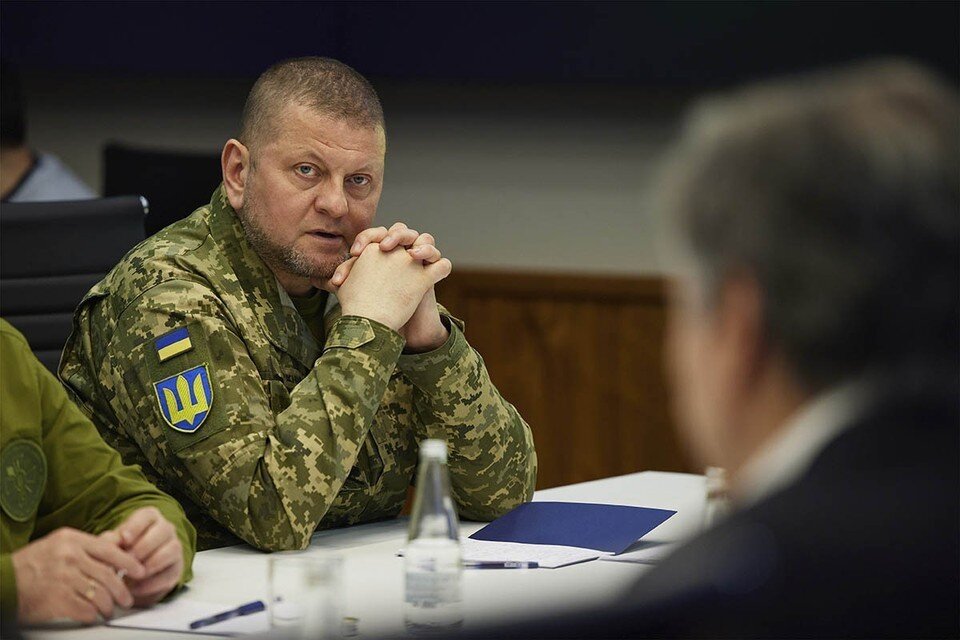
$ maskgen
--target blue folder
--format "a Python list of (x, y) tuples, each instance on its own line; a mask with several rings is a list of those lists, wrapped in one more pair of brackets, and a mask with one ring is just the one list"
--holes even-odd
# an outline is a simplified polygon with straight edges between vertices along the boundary
[(521, 505), (468, 537), (478, 540), (569, 546), (620, 553), (676, 513), (676, 511), (651, 508), (603, 504), (556, 502), (529, 502)]

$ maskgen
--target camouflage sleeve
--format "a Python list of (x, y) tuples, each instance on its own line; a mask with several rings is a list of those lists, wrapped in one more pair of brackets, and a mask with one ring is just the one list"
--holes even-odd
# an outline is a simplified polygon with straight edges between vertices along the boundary
[(462, 517), (474, 520), (492, 520), (532, 497), (536, 480), (537, 462), (531, 430), (513, 406), (504, 399), (493, 385), (480, 355), (467, 343), (461, 323), (441, 310), (450, 330), (450, 336), (444, 345), (433, 351), (421, 354), (405, 354), (399, 357), (398, 367), (414, 386), (418, 438), (440, 438), (448, 443), (452, 491)]
[[(330, 332), (323, 351), (310, 374), (287, 395), (281, 380), (262, 380), (255, 359), (270, 358), (269, 349), (250, 349), (239, 337), (235, 322), (257, 322), (252, 318), (233, 319), (218, 297), (203, 284), (179, 280), (163, 282), (141, 295), (121, 315), (108, 354), (114, 413), (157, 471), (226, 528), (250, 544), (264, 550), (303, 549), (309, 544), (310, 537), (338, 494), (356, 459), (403, 346), (402, 336), (375, 322), (349, 315), (339, 319)], [(198, 424), (185, 430), (173, 428), (161, 405), (162, 380), (175, 380), (178, 385), (183, 376), (181, 396), (193, 400), (207, 392), (195, 382), (205, 376), (209, 385), (208, 411)], [(191, 347), (186, 352), (161, 362), (153, 339), (185, 326)]]

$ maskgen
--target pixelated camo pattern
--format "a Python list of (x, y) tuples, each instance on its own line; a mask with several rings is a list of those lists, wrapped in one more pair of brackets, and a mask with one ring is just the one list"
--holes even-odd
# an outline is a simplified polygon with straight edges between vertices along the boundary
[[(80, 303), (60, 368), (60, 377), (110, 445), (120, 451), (125, 462), (139, 464), (152, 482), (179, 499), (198, 531), (200, 549), (244, 541), (265, 550), (306, 548), (313, 531), (397, 516), (403, 505), (417, 462), (417, 443), (426, 437), (446, 439), (454, 494), (462, 518), (490, 520), (532, 497), (537, 464), (530, 428), (494, 388), (479, 355), (467, 344), (460, 321), (451, 320), (451, 337), (442, 348), (428, 354), (402, 355), (403, 339), (385, 326), (359, 317), (340, 317), (336, 306), (325, 318), (325, 344), (318, 343), (273, 276), (245, 240), (243, 230), (220, 187), (208, 204), (134, 248)], [(179, 433), (165, 424), (153, 386), (155, 382), (207, 363), (214, 400), (203, 425), (194, 433)], [(152, 340), (184, 325), (188, 327), (193, 350), (161, 363)]]

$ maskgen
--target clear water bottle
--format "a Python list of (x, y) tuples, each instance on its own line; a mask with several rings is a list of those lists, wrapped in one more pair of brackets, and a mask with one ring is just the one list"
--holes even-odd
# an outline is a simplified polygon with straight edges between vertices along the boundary
[(446, 442), (439, 440), (425, 440), (420, 445), (420, 458), (415, 497), (405, 552), (405, 622), (408, 630), (418, 635), (442, 635), (462, 625), (463, 619), (461, 590), (462, 572), (458, 517), (451, 495), (448, 471)]

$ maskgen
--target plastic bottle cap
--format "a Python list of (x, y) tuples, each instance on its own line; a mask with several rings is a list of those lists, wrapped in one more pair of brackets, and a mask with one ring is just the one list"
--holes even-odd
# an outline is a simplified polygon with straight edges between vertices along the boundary
[(447, 446), (445, 441), (437, 439), (428, 439), (421, 442), (420, 447), (420, 456), (438, 459), (445, 463), (447, 459)]

